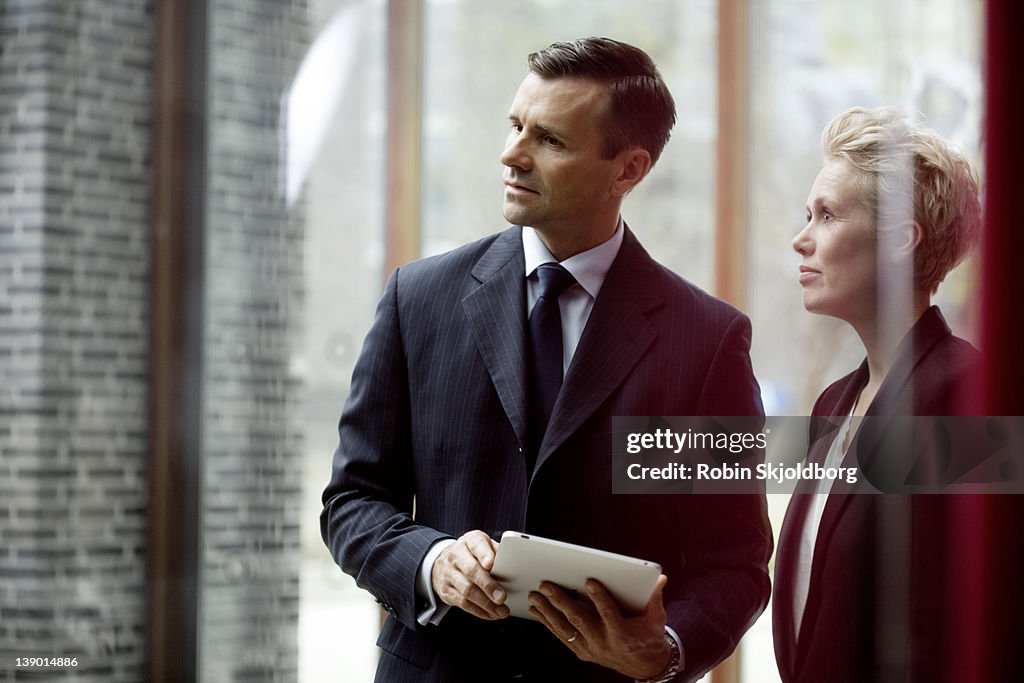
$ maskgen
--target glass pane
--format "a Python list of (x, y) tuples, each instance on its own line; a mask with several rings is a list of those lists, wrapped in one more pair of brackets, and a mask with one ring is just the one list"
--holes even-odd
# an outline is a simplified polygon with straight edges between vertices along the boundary
[[(310, 84), (311, 100), (295, 105), (325, 115), (326, 126), (304, 184), (305, 249), (304, 253), (305, 327), (297, 365), (304, 387), (300, 422), (303, 436), (303, 460), (301, 549), (302, 565), (299, 627), (300, 681), (372, 681), (377, 658), (376, 637), (381, 613), (373, 599), (337, 567), (323, 543), (319, 530), (320, 495), (330, 476), (331, 460), (337, 444), (336, 426), (363, 337), (370, 324), (383, 281), (385, 108), (386, 76), (385, 3), (372, 1), (319, 0), (309, 3), (309, 48), (303, 61), (322, 76)], [(332, 102), (322, 100), (327, 85), (337, 89)], [(331, 48), (325, 57), (315, 57), (322, 44)]]
[(384, 3), (314, 0), (299, 2), (218, 0), (210, 3), (209, 27), (207, 205), (204, 372), (203, 483), (199, 644), (201, 680), (371, 680), (378, 609), (334, 564), (318, 533), (319, 496), (329, 477), (337, 422), (361, 339), (371, 319), (381, 282), (385, 66)]
[[(982, 107), (981, 54), (982, 3), (977, 0), (912, 0), (901, 2), (870, 0), (855, 5), (839, 0), (768, 0), (752, 4), (750, 30), (751, 102), (749, 291), (754, 332), (752, 356), (768, 414), (807, 414), (824, 387), (860, 364), (864, 349), (847, 323), (804, 312), (796, 276), (799, 258), (789, 243), (803, 226), (806, 196), (822, 164), (819, 133), (830, 119), (851, 106), (894, 106), (925, 114), (930, 125), (962, 148), (981, 169), (980, 128)], [(743, 641), (742, 681), (768, 683), (779, 680), (772, 654), (771, 604)], [(973, 259), (959, 267), (940, 288), (937, 300), (958, 336), (973, 338), (967, 303), (975, 264)], [(768, 507), (777, 538), (789, 496), (771, 495)]]

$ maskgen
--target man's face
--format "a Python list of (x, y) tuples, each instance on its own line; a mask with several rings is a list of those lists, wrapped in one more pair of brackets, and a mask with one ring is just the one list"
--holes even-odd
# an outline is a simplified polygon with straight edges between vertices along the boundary
[(606, 227), (600, 223), (616, 219), (621, 193), (614, 185), (623, 165), (616, 159), (603, 159), (604, 130), (600, 122), (609, 97), (606, 86), (594, 81), (575, 78), (545, 79), (531, 73), (522, 82), (513, 101), (509, 115), (511, 127), (501, 159), (505, 167), (504, 216), (510, 223), (534, 227), (543, 234), (563, 237), (578, 236)]

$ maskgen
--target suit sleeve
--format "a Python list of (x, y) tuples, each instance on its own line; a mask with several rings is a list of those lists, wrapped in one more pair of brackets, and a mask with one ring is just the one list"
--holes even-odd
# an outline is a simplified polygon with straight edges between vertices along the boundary
[(353, 372), (350, 392), (339, 423), (339, 444), (334, 455), (331, 480), (323, 494), (323, 509), (320, 519), (322, 537), (340, 567), (355, 578), (357, 585), (369, 591), (384, 608), (410, 629), (417, 629), (416, 574), (421, 561), (433, 543), (447, 535), (414, 522), (412, 515), (414, 497), (409, 388), (399, 309), (399, 270), (390, 277)]
[[(770, 592), (767, 564), (772, 549), (772, 537), (764, 493), (698, 496), (697, 504), (708, 513), (699, 520), (683, 519), (679, 524), (698, 525), (699, 529), (687, 553), (682, 580), (668, 597), (666, 607), (670, 624), (679, 635), (684, 649), (684, 668), (678, 680), (695, 680), (729, 655), (766, 606)], [(714, 355), (701, 395), (699, 414), (705, 416), (764, 416), (759, 387), (754, 376), (749, 355), (751, 332), (749, 320), (744, 315), (736, 315), (727, 328)]]

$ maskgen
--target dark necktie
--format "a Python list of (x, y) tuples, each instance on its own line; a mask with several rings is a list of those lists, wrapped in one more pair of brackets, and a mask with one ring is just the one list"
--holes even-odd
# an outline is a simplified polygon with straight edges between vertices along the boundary
[(531, 475), (563, 377), (563, 339), (558, 296), (577, 281), (566, 269), (556, 263), (543, 263), (536, 269), (540, 285), (538, 298), (534, 305), (529, 318), (528, 407), (528, 427), (527, 474)]

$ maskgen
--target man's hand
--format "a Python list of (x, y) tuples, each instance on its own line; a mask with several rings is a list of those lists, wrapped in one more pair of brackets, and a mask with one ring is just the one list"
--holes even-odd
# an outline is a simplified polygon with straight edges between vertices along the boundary
[(498, 544), (483, 531), (469, 531), (438, 555), (431, 572), (432, 585), (436, 594), (444, 603), (461, 609), (482, 619), (491, 620), (503, 619), (509, 615), (509, 608), (504, 605), (507, 595), (503, 587), (490, 576)]
[(557, 586), (547, 582), (542, 583), (538, 592), (531, 592), (529, 598), (532, 605), (530, 611), (557, 637), (582, 660), (596, 663), (635, 679), (651, 678), (663, 672), (670, 664), (671, 650), (665, 639), (666, 614), (664, 609), (662, 593), (668, 578), (662, 574), (643, 613), (636, 617), (624, 617), (611, 596), (600, 582), (590, 579), (585, 585), (588, 600), (571, 596)]

